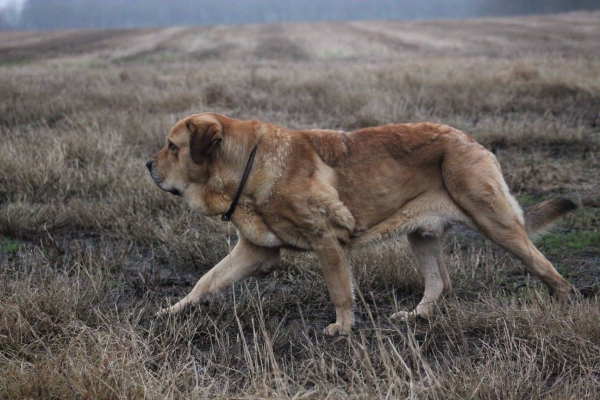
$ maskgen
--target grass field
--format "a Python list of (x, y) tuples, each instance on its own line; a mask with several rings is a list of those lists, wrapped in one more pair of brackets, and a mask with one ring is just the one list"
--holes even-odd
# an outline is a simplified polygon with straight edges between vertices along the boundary
[[(0, 399), (264, 398), (593, 399), (600, 396), (600, 13), (576, 13), (557, 16), (459, 21), (325, 23), (133, 30), (0, 33)], [(394, 122), (436, 121), (461, 128), (497, 154), (510, 189), (524, 206), (560, 194), (577, 202), (581, 208), (537, 241), (541, 249), (583, 296), (568, 305), (551, 301), (544, 287), (518, 262), (474, 232), (458, 227), (447, 237), (445, 250), (454, 288), (431, 321), (395, 325), (386, 318), (397, 309), (413, 309), (423, 291), (422, 279), (404, 243), (389, 242), (357, 251), (350, 257), (358, 287), (356, 327), (349, 338), (327, 339), (320, 332), (336, 318), (315, 256), (289, 251), (275, 274), (238, 285), (219, 301), (194, 307), (175, 317), (155, 319), (154, 312), (186, 294), (200, 276), (225, 255), (236, 240), (233, 226), (195, 214), (180, 199), (159, 190), (151, 181), (143, 162), (161, 147), (171, 126), (184, 115), (212, 110), (243, 119), (257, 118), (292, 128), (351, 129)]]

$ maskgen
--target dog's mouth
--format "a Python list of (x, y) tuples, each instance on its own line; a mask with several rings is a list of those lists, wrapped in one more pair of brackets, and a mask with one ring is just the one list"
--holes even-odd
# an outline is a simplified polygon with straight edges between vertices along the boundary
[(178, 196), (182, 196), (183, 192), (180, 190), (176, 188), (164, 188), (163, 186), (164, 180), (157, 176), (152, 172), (150, 174), (153, 181), (160, 189), (168, 192), (174, 195)]
[(172, 194), (180, 197), (183, 195), (183, 191), (179, 189), (175, 188), (164, 188), (162, 184), (163, 184), (163, 180), (154, 179), (154, 176), (153, 179), (154, 182), (160, 189)]
[(164, 178), (160, 176), (156, 172), (153, 167), (153, 163), (150, 159), (149, 161), (147, 161), (146, 165), (150, 173), (151, 178), (156, 185), (161, 189), (170, 193), (176, 196), (182, 196), (183, 192), (182, 190), (175, 188), (163, 188)]
[(158, 186), (162, 189), (161, 184), (163, 183), (164, 179), (163, 179), (155, 174), (155, 173), (151, 171), (150, 174), (152, 181)]
[(170, 193), (176, 196), (180, 196), (181, 197), (183, 193), (183, 191), (179, 189), (171, 187), (172, 188), (167, 188), (163, 187), (164, 180), (156, 179), (153, 177), (154, 182), (160, 189)]
[(166, 191), (176, 196), (182, 196), (182, 192), (178, 189), (174, 188), (173, 188), (166, 190)]

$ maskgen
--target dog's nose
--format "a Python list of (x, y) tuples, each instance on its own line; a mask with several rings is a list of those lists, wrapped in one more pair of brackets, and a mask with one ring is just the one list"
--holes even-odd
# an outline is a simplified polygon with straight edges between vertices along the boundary
[(146, 166), (151, 173), (152, 170), (152, 164), (153, 164), (152, 160), (148, 160), (146, 163)]

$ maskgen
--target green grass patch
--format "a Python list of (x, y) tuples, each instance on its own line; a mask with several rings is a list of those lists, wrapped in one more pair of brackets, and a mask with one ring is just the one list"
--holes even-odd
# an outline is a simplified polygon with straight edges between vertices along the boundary
[(519, 204), (523, 206), (530, 206), (539, 202), (543, 200), (538, 197), (539, 196), (529, 195), (521, 195), (516, 197)]
[(6, 254), (13, 253), (19, 250), (20, 247), (22, 243), (20, 240), (12, 238), (7, 237), (4, 237), (0, 238), (0, 253), (2, 254)]
[(554, 265), (556, 269), (562, 276), (566, 278), (570, 278), (574, 276), (575, 275), (571, 265), (560, 262), (559, 262)]
[(584, 231), (577, 232), (573, 232), (564, 234), (562, 233), (551, 233), (546, 235), (540, 239), (540, 247), (546, 252), (556, 254), (568, 249), (573, 250), (580, 250), (594, 248), (597, 250), (600, 249), (600, 232)]

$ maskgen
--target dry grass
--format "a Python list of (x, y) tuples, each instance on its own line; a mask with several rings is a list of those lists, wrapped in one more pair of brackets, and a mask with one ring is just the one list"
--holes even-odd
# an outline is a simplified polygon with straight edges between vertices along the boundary
[[(2, 33), (0, 39), (0, 368), (0, 398), (432, 398), (580, 399), (600, 397), (600, 310), (599, 306), (600, 134), (600, 25), (595, 13), (539, 18), (432, 23), (367, 22), (200, 28), (48, 34)], [(349, 129), (400, 121), (436, 120), (465, 130), (496, 152), (512, 191), (524, 202), (564, 193), (582, 204), (582, 210), (541, 241), (541, 246), (562, 273), (586, 295), (572, 304), (551, 303), (539, 282), (524, 274), (522, 265), (475, 234), (458, 229), (446, 248), (454, 289), (432, 322), (393, 326), (386, 318), (395, 310), (414, 307), (422, 290), (421, 278), (403, 243), (390, 243), (358, 251), (351, 257), (359, 292), (357, 327), (350, 338), (328, 340), (319, 333), (334, 317), (319, 267), (312, 255), (287, 253), (280, 269), (267, 279), (247, 281), (219, 300), (169, 319), (154, 319), (153, 311), (184, 294), (206, 270), (225, 255), (234, 238), (233, 228), (190, 212), (180, 201), (158, 190), (150, 181), (143, 161), (161, 146), (172, 124), (187, 114), (209, 110), (280, 123), (288, 127)]]

